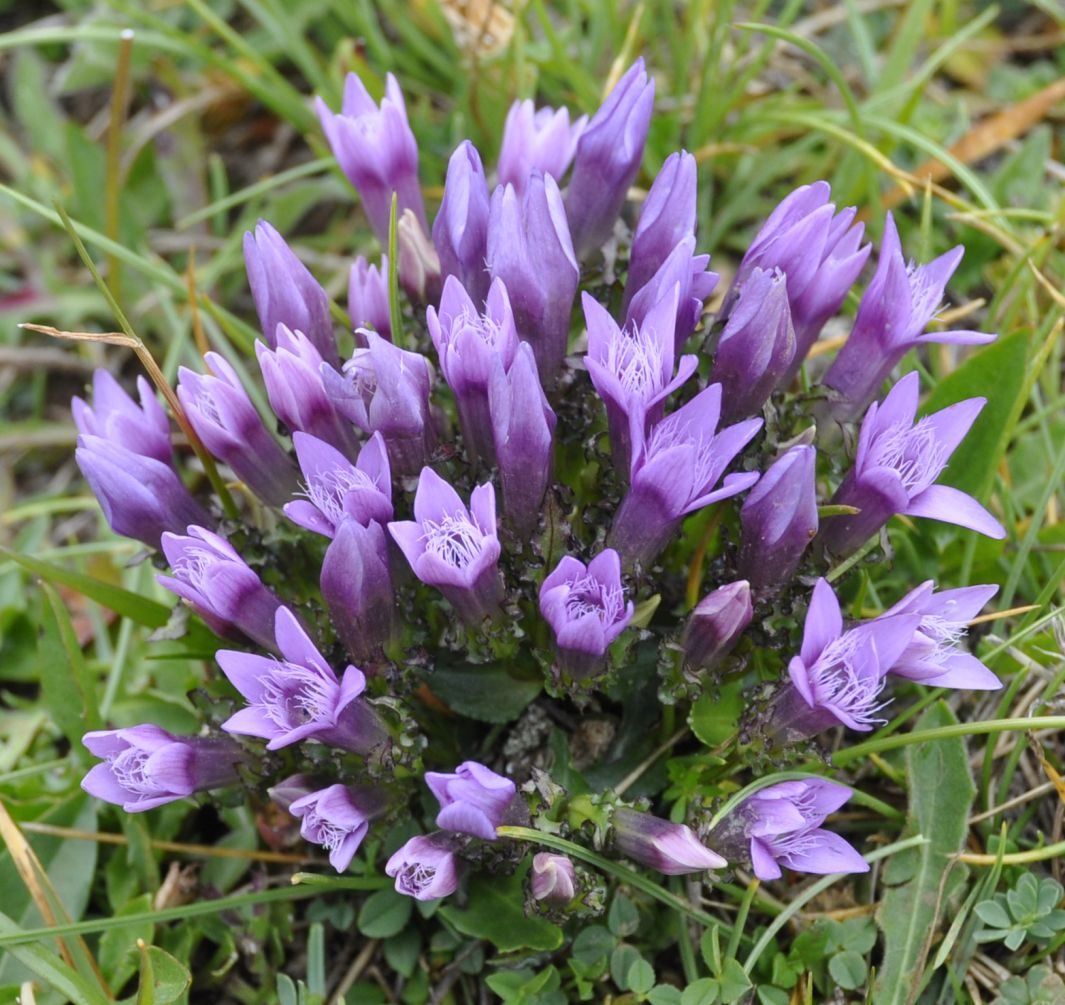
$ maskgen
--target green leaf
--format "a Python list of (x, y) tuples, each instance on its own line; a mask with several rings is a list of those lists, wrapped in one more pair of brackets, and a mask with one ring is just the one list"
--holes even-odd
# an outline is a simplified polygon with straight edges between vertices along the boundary
[(691, 983), (681, 994), (681, 1005), (713, 1005), (718, 1001), (720, 988), (718, 982), (711, 978), (702, 978)]
[(828, 970), (833, 980), (841, 987), (848, 990), (856, 990), (864, 985), (868, 976), (868, 967), (863, 957), (858, 952), (847, 950), (830, 957), (828, 965)]
[(719, 979), (720, 988), (719, 993), (722, 1002), (729, 1003), (738, 1001), (751, 987), (751, 983), (741, 964), (737, 960), (730, 958), (725, 962), (724, 967)]
[(641, 958), (634, 961), (629, 968), (626, 980), (629, 990), (638, 995), (645, 995), (649, 993), (655, 984), (655, 975), (654, 968), (645, 960)]
[(78, 759), (86, 758), (81, 739), (85, 732), (101, 727), (94, 680), (89, 673), (67, 609), (55, 589), (47, 583), (41, 583), (48, 603), (44, 612), (42, 630), (38, 643), (39, 663), (43, 703), (55, 722), (71, 744)]
[(390, 938), (403, 930), (409, 921), (413, 906), (412, 899), (400, 894), (393, 889), (387, 888), (375, 892), (363, 903), (358, 916), (358, 927), (360, 932), (369, 938)]
[[(109, 1005), (110, 1000), (98, 985), (94, 985), (53, 953), (38, 943), (8, 946), (4, 951), (26, 969), (76, 1005)], [(21, 933), (21, 927), (5, 914), (0, 913), (0, 935), (15, 935)], [(5, 891), (13, 888), (4, 886)]]
[(725, 684), (716, 694), (711, 691), (704, 692), (692, 706), (688, 719), (689, 725), (696, 737), (706, 746), (715, 747), (731, 737), (737, 731), (739, 718), (743, 710), (742, 689), (743, 680), (736, 680)]
[(607, 923), (610, 930), (616, 937), (623, 938), (634, 933), (639, 926), (639, 913), (629, 898), (619, 891), (613, 898), (607, 917)]
[(571, 950), (572, 958), (590, 967), (605, 962), (615, 946), (617, 941), (608, 929), (599, 925), (591, 925), (584, 928), (576, 935)]
[(172, 611), (169, 607), (102, 580), (58, 565), (0, 547), (0, 555), (14, 562), (49, 583), (64, 585), (121, 615), (150, 628), (159, 628), (167, 624)]
[(623, 943), (617, 946), (612, 952), (610, 960), (610, 971), (611, 977), (619, 989), (623, 991), (630, 990), (627, 981), (629, 972), (642, 958), (639, 952), (634, 946)]
[(185, 992), (191, 983), (190, 971), (172, 955), (155, 946), (150, 946), (142, 953), (141, 981), (136, 999), (137, 1005), (169, 1005), (179, 999)]
[[(912, 874), (906, 882), (888, 889), (875, 916), (884, 936), (885, 948), (875, 994), (878, 1005), (900, 1005), (911, 998), (913, 988), (921, 981), (925, 960), (939, 917), (940, 901), (948, 891), (943, 874), (951, 868), (953, 856), (963, 849), (974, 790), (964, 738), (950, 737), (907, 747), (906, 757), (912, 828), (925, 837), (926, 843), (911, 850)], [(958, 720), (942, 700), (925, 711), (914, 728), (918, 731), (956, 724)]]
[(973, 426), (953, 455), (940, 481), (981, 498), (989, 490), (1000, 460), (1008, 444), (1019, 398), (1024, 392), (1028, 334), (1022, 331), (1001, 339), (977, 352), (939, 382), (929, 396), (922, 411), (927, 414), (968, 398), (982, 396), (988, 400)]
[(654, 1005), (681, 1005), (682, 999), (682, 994), (681, 990), (671, 985), (657, 985), (647, 994), (647, 1001)]
[(500, 724), (514, 720), (539, 693), (542, 685), (539, 680), (515, 679), (501, 663), (468, 665), (458, 667), (437, 667), (428, 678), (429, 689), (457, 713), (480, 721)]
[(542, 918), (526, 916), (522, 905), (524, 901), (523, 884), (526, 867), (506, 878), (478, 874), (470, 883), (468, 907), (461, 909), (449, 904), (440, 908), (439, 913), (462, 934), (488, 940), (502, 952), (511, 952), (521, 949), (548, 951), (556, 949), (562, 944), (563, 936), (561, 929)]
[(1061, 901), (1063, 893), (1063, 889), (1060, 883), (1050, 877), (1046, 877), (1040, 882), (1037, 895), (1037, 911), (1044, 916), (1054, 910)]
[[(153, 937), (154, 925), (142, 917), (140, 921), (133, 923), (127, 928), (116, 928), (104, 932), (100, 939), (97, 959), (110, 987), (121, 989), (137, 970), (137, 939), (150, 942)], [(151, 894), (144, 893), (127, 902), (113, 915), (118, 918), (125, 914), (134, 913), (142, 914), (151, 910), (152, 904)]]
[(415, 927), (409, 927), (386, 940), (383, 947), (386, 961), (390, 969), (403, 977), (408, 979), (413, 975), (422, 945), (421, 934)]

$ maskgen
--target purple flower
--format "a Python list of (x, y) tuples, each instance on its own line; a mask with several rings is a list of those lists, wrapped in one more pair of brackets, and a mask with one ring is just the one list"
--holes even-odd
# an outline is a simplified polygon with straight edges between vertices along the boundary
[(443, 197), (432, 231), (433, 242), (438, 252), (443, 277), (455, 276), (477, 304), (482, 303), (488, 292), (489, 276), (486, 264), (490, 201), (481, 158), (473, 144), (468, 139), (456, 148), (449, 161)]
[(855, 418), (874, 397), (881, 386), (909, 349), (925, 344), (940, 343), (964, 345), (984, 344), (994, 340), (996, 335), (964, 330), (923, 333), (942, 303), (945, 287), (961, 260), (965, 248), (958, 246), (928, 264), (906, 263), (893, 217), (888, 212), (877, 270), (861, 301), (851, 334), (822, 380), (843, 395), (845, 403), (836, 414), (844, 418)]
[(473, 625), (497, 613), (503, 598), (503, 586), (498, 565), (501, 549), (497, 534), (494, 490), (490, 482), (476, 487), (472, 492), (469, 510), (462, 502), (455, 490), (429, 467), (421, 471), (414, 503), (414, 521), (393, 522), (388, 525), (390, 533), (403, 552), (418, 579), (439, 589), (464, 619)]
[(576, 152), (577, 144), (587, 123), (587, 116), (582, 116), (571, 125), (568, 109), (536, 108), (531, 100), (513, 102), (506, 118), (498, 163), (498, 180), (501, 185), (511, 184), (520, 193), (534, 169), (560, 182)]
[(882, 403), (871, 404), (862, 423), (854, 465), (831, 500), (833, 504), (857, 507), (858, 514), (828, 517), (820, 533), (829, 549), (839, 557), (852, 552), (879, 531), (894, 514), (932, 518), (971, 529), (996, 539), (1005, 537), (1005, 529), (973, 498), (955, 488), (933, 484), (987, 401), (985, 397), (971, 398), (915, 420), (919, 391), (919, 375), (915, 371), (901, 378)]
[(727, 867), (726, 860), (700, 842), (695, 833), (686, 825), (672, 823), (649, 814), (619, 807), (614, 812), (615, 844), (621, 853), (641, 864), (666, 875), (682, 875)]
[(336, 527), (330, 544), (323, 559), (320, 586), (334, 629), (354, 660), (366, 665), (380, 659), (383, 647), (392, 636), (395, 599), (389, 561), (387, 536), (381, 524), (373, 522), (364, 525), (352, 517), (345, 517)]
[(502, 485), (505, 523), (519, 539), (535, 532), (541, 517), (541, 505), (552, 478), (553, 464), (553, 440), (556, 418), (546, 399), (537, 371), (534, 353), (528, 343), (520, 343), (511, 367), (504, 373), (502, 362), (497, 360), (489, 387), (489, 405), (495, 455)]
[(770, 271), (754, 268), (743, 285), (723, 332), (715, 354), (710, 380), (724, 387), (723, 419), (733, 421), (758, 413), (789, 369), (795, 353), (795, 335), (788, 301), (786, 276), (778, 270)]
[(795, 871), (817, 874), (861, 873), (869, 871), (869, 865), (851, 845), (836, 834), (821, 827), (826, 817), (840, 808), (852, 795), (850, 788), (822, 779), (811, 778), (784, 782), (762, 788), (744, 801), (722, 825), (723, 839), (729, 844), (746, 845), (757, 878), (766, 881), (781, 878), (781, 864)]
[(557, 662), (560, 668), (575, 679), (587, 678), (601, 669), (608, 648), (629, 624), (634, 612), (633, 602), (625, 602), (618, 553), (606, 548), (586, 565), (572, 556), (564, 556), (556, 567), (543, 581), (540, 591), (540, 610), (555, 636)]
[(779, 269), (787, 276), (787, 291), (796, 340), (796, 352), (788, 372), (778, 386), (785, 386), (794, 377), (827, 319), (836, 313), (861, 270), (871, 250), (871, 245), (859, 246), (865, 229), (861, 223), (852, 225), (856, 210), (852, 207), (836, 213), (828, 183), (821, 181), (796, 189), (780, 203), (765, 222), (743, 258), (723, 307), (722, 314), (727, 314), (740, 290), (755, 267), (766, 270)]
[(675, 285), (669, 292), (643, 319), (639, 325), (632, 323), (620, 328), (606, 310), (586, 292), (582, 298), (588, 333), (588, 349), (584, 361), (596, 390), (606, 405), (613, 461), (620, 472), (626, 472), (632, 463), (633, 427), (638, 425), (644, 432), (662, 418), (665, 399), (691, 376), (697, 365), (697, 357), (693, 355), (682, 356), (674, 376), (674, 329), (679, 288)]
[(844, 631), (839, 603), (829, 583), (822, 577), (815, 586), (806, 618), (800, 654), (791, 659), (788, 670), (791, 683), (777, 697), (770, 715), (770, 734), (779, 734), (786, 743), (804, 739), (839, 724), (860, 731), (869, 731), (878, 720), (877, 713), (885, 705), (880, 700), (886, 669), (897, 661), (910, 642), (920, 619), (909, 616), (878, 619)]
[(139, 407), (108, 371), (98, 367), (93, 374), (92, 407), (79, 397), (73, 397), (71, 404), (74, 422), (80, 434), (101, 437), (137, 455), (151, 458), (167, 465), (173, 463), (169, 421), (150, 384), (143, 376), (136, 379), (140, 403)]
[(189, 525), (213, 525), (211, 517), (190, 494), (173, 468), (153, 458), (140, 455), (118, 444), (98, 436), (82, 434), (77, 438), (76, 461), (98, 501), (109, 525), (115, 533), (138, 540), (159, 549), (162, 534), (167, 531), (183, 534)]
[(250, 704), (225, 721), (222, 728), (231, 733), (261, 737), (268, 740), (267, 750), (276, 750), (306, 739), (313, 739), (343, 749), (365, 754), (379, 746), (385, 738), (384, 730), (375, 714), (360, 698), (365, 688), (365, 677), (357, 667), (348, 666), (340, 681), (288, 608), (280, 607), (276, 613), (275, 632), (282, 660), (243, 652), (222, 650), (215, 657), (227, 678)]
[(276, 348), (278, 324), (303, 333), (323, 358), (334, 362), (338, 354), (329, 307), (329, 299), (324, 290), (289, 247), (278, 231), (267, 222), (259, 220), (254, 231), (244, 234), (244, 252), (246, 271), (263, 333), (270, 348)]
[(576, 897), (576, 876), (572, 861), (564, 855), (548, 853), (538, 853), (533, 857), (531, 873), (531, 894), (534, 899), (556, 905), (567, 905)]
[(489, 406), (489, 387), (498, 360), (505, 372), (510, 369), (520, 344), (506, 288), (501, 279), (493, 280), (482, 314), (456, 278), (448, 276), (438, 311), (430, 306), (427, 311), (427, 325), (439, 358), (442, 373), (454, 393), (465, 442), (474, 458), (483, 457), (490, 462), (495, 459), (493, 432)]
[(421, 835), (410, 839), (389, 858), (385, 868), (386, 874), (395, 878), (395, 888), (397, 892), (424, 901), (431, 901), (450, 895), (458, 888), (458, 863), (453, 851), (457, 841), (450, 835), (440, 831), (427, 836)]
[(756, 589), (774, 586), (788, 581), (796, 570), (803, 555), (816, 535), (819, 524), (815, 483), (816, 451), (814, 447), (800, 444), (789, 449), (770, 466), (745, 500), (740, 513), (742, 532), (738, 570)]
[(348, 291), (348, 311), (350, 320), (355, 328), (371, 328), (391, 342), (392, 337), (388, 285), (388, 271), (389, 267), (387, 255), (382, 256), (380, 268), (370, 264), (360, 254), (350, 269)]
[(232, 366), (217, 353), (209, 352), (204, 358), (212, 373), (198, 374), (184, 367), (180, 368), (177, 395), (192, 426), (210, 452), (228, 466), (264, 503), (279, 507), (291, 497), (297, 486), (296, 470), (288, 455), (268, 431)]
[(720, 665), (736, 645), (753, 617), (753, 609), (748, 581), (741, 580), (721, 587), (708, 594), (694, 609), (685, 627), (681, 643), (687, 666), (699, 669), (711, 669)]
[(321, 355), (308, 338), (299, 331), (294, 332), (279, 324), (276, 335), (276, 347), (273, 351), (257, 340), (255, 348), (271, 408), (290, 430), (309, 433), (332, 444), (349, 456), (355, 456), (357, 442), (351, 425), (338, 411), (326, 391), (322, 373), (323, 366), (335, 373), (331, 364), (324, 363)]
[(475, 761), (466, 761), (458, 766), (454, 773), (425, 772), (425, 781), (441, 806), (435, 822), (443, 830), (470, 835), (491, 841), (496, 839), (496, 830), (504, 821), (507, 811), (518, 794), (514, 782)]
[(392, 468), (396, 474), (416, 474), (428, 460), (436, 443), (436, 434), (430, 414), (429, 396), (433, 373), (428, 360), (421, 354), (401, 349), (373, 332), (360, 330), (357, 334), (366, 342), (344, 365), (342, 374), (326, 366), (321, 367), (321, 376), (327, 395), (340, 413), (366, 433), (380, 432), (386, 443)]
[(386, 522), (392, 518), (391, 477), (386, 445), (380, 434), (376, 432), (363, 446), (354, 465), (342, 454), (327, 443), (308, 434), (295, 432), (293, 440), (305, 482), (303, 493), (306, 497), (284, 505), (285, 516), (304, 528), (331, 538), (344, 517), (351, 517), (364, 526), (372, 521)]
[(142, 812), (188, 796), (197, 792), (224, 786), (237, 781), (240, 752), (232, 742), (224, 738), (178, 737), (154, 725), (145, 724), (129, 728), (88, 732), (83, 738), (84, 747), (104, 762), (91, 768), (81, 783), (82, 788), (97, 798), (121, 806), (127, 812)]
[(320, 98), (316, 98), (315, 105), (324, 133), (340, 166), (361, 197), (370, 224), (382, 243), (387, 245), (392, 194), (398, 194), (398, 217), (407, 209), (411, 209), (423, 227), (427, 227), (418, 177), (418, 152), (417, 143), (408, 123), (403, 95), (393, 75), (389, 73), (386, 78), (385, 96), (378, 107), (356, 74), (350, 73), (346, 77), (341, 113), (334, 114)]
[(583, 131), (577, 146), (570, 183), (566, 195), (566, 210), (569, 217), (574, 246), (580, 258), (600, 247), (610, 235), (630, 187), (638, 172), (644, 149), (654, 102), (654, 80), (648, 77), (641, 57), (621, 78)]
[(676, 151), (667, 158), (655, 179), (642, 206), (632, 241), (628, 273), (622, 305), (623, 309), (627, 307), (633, 295), (645, 286), (659, 270), (678, 244), (690, 237), (694, 237), (696, 222), (696, 159), (685, 151)]
[(910, 642), (896, 661), (886, 668), (888, 673), (931, 686), (983, 690), (997, 690), (1003, 685), (996, 675), (962, 646), (968, 624), (997, 592), (998, 585), (983, 585), (936, 592), (934, 581), (929, 580), (914, 589), (880, 617), (887, 618), (903, 615), (917, 615), (920, 619)]
[(161, 539), (162, 549), (173, 572), (173, 576), (157, 575), (158, 582), (188, 602), (216, 633), (223, 635), (237, 630), (266, 648), (275, 647), (274, 620), (280, 601), (224, 538), (199, 526), (189, 526), (187, 535), (164, 533)]
[(561, 195), (553, 178), (534, 171), (520, 196), (512, 185), (498, 187), (492, 198), (488, 233), (487, 260), (492, 279), (501, 278), (507, 289), (520, 337), (530, 343), (534, 349), (541, 378), (545, 385), (553, 384), (567, 351), (573, 300), (579, 280), (579, 273)]
[(695, 239), (690, 235), (679, 241), (656, 272), (635, 294), (629, 302), (625, 317), (626, 326), (633, 324), (639, 326), (662, 299), (670, 295), (674, 287), (678, 288), (674, 334), (674, 350), (679, 353), (700, 322), (705, 301), (716, 286), (719, 276), (706, 268), (710, 260), (710, 255), (694, 255)]
[(290, 804), (288, 812), (301, 820), (301, 836), (310, 843), (324, 847), (328, 850), (330, 863), (339, 874), (346, 870), (366, 835), (370, 822), (381, 808), (382, 799), (370, 791), (340, 784), (334, 784), (324, 789), (308, 793)]
[(727, 475), (719, 488), (714, 489), (729, 464), (761, 428), (762, 419), (750, 419), (716, 432), (720, 411), (721, 387), (715, 383), (654, 426), (645, 440), (637, 422), (632, 429), (634, 447), (629, 490), (616, 513), (608, 540), (617, 549), (625, 566), (650, 563), (674, 536), (685, 515), (750, 488), (759, 479), (756, 472)]

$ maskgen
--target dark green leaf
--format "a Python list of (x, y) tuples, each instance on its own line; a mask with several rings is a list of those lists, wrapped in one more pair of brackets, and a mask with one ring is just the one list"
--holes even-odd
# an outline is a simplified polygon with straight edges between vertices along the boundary
[(841, 987), (848, 990), (856, 990), (864, 985), (868, 976), (868, 968), (864, 959), (859, 953), (848, 950), (830, 957), (828, 965), (828, 970), (833, 980)]
[(84, 732), (100, 728), (100, 722), (95, 683), (90, 676), (67, 609), (55, 589), (45, 582), (41, 584), (47, 600), (38, 650), (43, 702), (54, 720), (73, 747), (79, 759), (84, 760), (87, 756), (81, 743)]
[(411, 977), (417, 964), (418, 956), (421, 950), (422, 941), (419, 931), (413, 927), (409, 927), (394, 936), (386, 940), (384, 944), (384, 953), (386, 961), (391, 969), (405, 978)]
[(623, 938), (634, 933), (639, 926), (639, 913), (629, 898), (619, 891), (614, 897), (608, 912), (607, 923), (611, 932), (619, 938)]
[(123, 616), (148, 627), (158, 628), (168, 623), (171, 611), (169, 607), (107, 582), (57, 565), (0, 547), (0, 555), (18, 564), (47, 582), (66, 586)]
[(360, 932), (369, 938), (389, 938), (401, 932), (408, 923), (413, 907), (412, 899), (402, 895), (389, 887), (373, 893), (363, 904), (358, 916), (358, 927)]
[[(898, 1005), (912, 998), (914, 982), (919, 982), (924, 969), (925, 958), (940, 916), (941, 900), (950, 889), (943, 873), (952, 867), (953, 856), (962, 849), (968, 828), (967, 822), (975, 793), (964, 738), (954, 737), (906, 747), (907, 774), (913, 829), (927, 838), (927, 843), (915, 849), (916, 867), (910, 880), (887, 890), (875, 917), (884, 934), (885, 950), (877, 982), (876, 1001), (888, 1005)], [(926, 710), (913, 728), (917, 731), (955, 724), (958, 720), (942, 700)]]
[(736, 732), (740, 715), (743, 711), (742, 688), (742, 680), (727, 683), (717, 694), (708, 690), (693, 704), (688, 719), (692, 731), (703, 744), (709, 747), (715, 747), (724, 742)]
[(597, 925), (591, 925), (582, 929), (575, 937), (571, 951), (573, 958), (586, 965), (590, 966), (606, 961), (616, 944), (617, 940), (607, 928)]
[(620, 944), (613, 950), (610, 960), (610, 970), (611, 978), (620, 990), (625, 991), (629, 990), (628, 982), (628, 976), (631, 970), (642, 958), (638, 950), (633, 946), (626, 944)]
[(435, 669), (428, 679), (431, 690), (459, 714), (485, 722), (504, 723), (514, 720), (541, 691), (541, 683), (537, 680), (520, 680), (512, 677), (500, 663)]
[(526, 917), (523, 906), (524, 896), (522, 887), (526, 868), (506, 878), (479, 874), (470, 882), (468, 906), (463, 910), (447, 903), (438, 911), (448, 922), (465, 935), (488, 940), (503, 952), (512, 952), (520, 949), (555, 950), (562, 944), (563, 934), (559, 928), (540, 917)]
[(1023, 393), (1028, 336), (1026, 332), (1017, 332), (976, 352), (959, 367), (944, 377), (930, 394), (922, 412), (926, 414), (965, 399), (980, 396), (989, 399), (972, 428), (953, 455), (940, 481), (979, 497), (987, 492), (1008, 442), (1014, 412), (1019, 396)]

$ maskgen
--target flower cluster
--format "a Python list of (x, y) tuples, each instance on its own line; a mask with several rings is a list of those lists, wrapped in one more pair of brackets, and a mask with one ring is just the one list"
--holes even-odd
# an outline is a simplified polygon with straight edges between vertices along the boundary
[[(837, 209), (824, 181), (796, 189), (765, 220), (712, 315), (706, 310), (718, 278), (696, 246), (696, 161), (683, 150), (666, 159), (637, 214), (626, 211), (652, 116), (655, 83), (641, 62), (629, 69), (591, 119), (521, 101), (507, 115), (494, 188), (478, 151), (467, 140), (451, 155), (440, 207), (430, 228), (418, 175), (418, 146), (392, 75), (379, 105), (352, 74), (339, 113), (317, 102), (324, 133), (382, 243), (397, 207), (397, 261), (354, 262), (347, 295), (352, 329), (337, 336), (326, 292), (276, 230), (264, 221), (244, 238), (248, 278), (262, 330), (255, 355), (273, 418), (265, 423), (231, 359), (207, 352), (202, 370), (180, 369), (176, 400), (228, 481), (243, 484), (236, 518), (208, 497), (173, 452), (169, 419), (143, 378), (135, 402), (106, 371), (96, 373), (91, 404), (74, 399), (78, 461), (112, 529), (158, 550), (159, 580), (232, 647), (217, 651), (219, 728), (180, 738), (148, 724), (85, 735), (85, 747), (103, 760), (84, 778), (87, 791), (136, 812), (226, 785), (244, 785), (254, 802), (265, 790), (342, 872), (376, 821), (408, 817), (429, 791), (439, 804), (434, 830), (408, 838), (384, 865), (400, 892), (427, 901), (456, 892), (466, 872), (507, 847), (536, 830), (582, 834), (572, 796), (526, 767), (457, 760), (451, 719), (493, 696), (462, 703), (433, 675), (504, 678), (567, 721), (619, 679), (656, 663), (629, 657), (654, 645), (679, 672), (665, 682), (681, 701), (725, 671), (763, 686), (776, 658), (782, 670), (767, 701), (751, 705), (763, 741), (785, 748), (837, 727), (866, 732), (881, 720), (891, 676), (942, 687), (997, 688), (999, 680), (963, 646), (965, 627), (995, 592), (993, 587), (940, 590), (926, 581), (878, 616), (846, 624), (827, 569), (870, 543), (896, 514), (945, 520), (999, 538), (1005, 531), (980, 503), (936, 481), (985, 403), (975, 398), (918, 418), (919, 376), (911, 372), (875, 401), (907, 349), (932, 341), (980, 343), (992, 335), (925, 331), (960, 256), (960, 248), (927, 265), (906, 264), (892, 219), (848, 341), (829, 366), (817, 393), (777, 407), (872, 254), (854, 208)], [(846, 786), (814, 777), (761, 785), (716, 824), (695, 806), (659, 816), (611, 791), (596, 794), (597, 844), (668, 876), (747, 867), (765, 881), (788, 869), (816, 873), (865, 871), (865, 859), (824, 823), (851, 795)], [(735, 539), (716, 544), (720, 577), (680, 623), (676, 567), (687, 519), (700, 513), (702, 529), (728, 522)], [(541, 851), (531, 861), (530, 895), (555, 911), (580, 903), (585, 881), (568, 856)], [(801, 644), (750, 666), (751, 630), (783, 599), (806, 614)], [(823, 446), (861, 415), (852, 465), (840, 478)], [(525, 711), (502, 692), (486, 720), (509, 723)], [(391, 269), (406, 291), (406, 317), (392, 315)], [(288, 568), (294, 542), (314, 581)], [(698, 564), (687, 580), (693, 601), (702, 583)]]

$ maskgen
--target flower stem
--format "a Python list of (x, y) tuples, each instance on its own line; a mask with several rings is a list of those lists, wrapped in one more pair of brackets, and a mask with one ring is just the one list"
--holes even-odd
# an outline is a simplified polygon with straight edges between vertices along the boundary
[(918, 743), (961, 736), (1017, 731), (1055, 729), (1065, 729), (1065, 716), (1047, 716), (1005, 719), (971, 723), (962, 723), (908, 733), (888, 736), (858, 744), (836, 752), (831, 756), (834, 767), (842, 767), (869, 755)]

